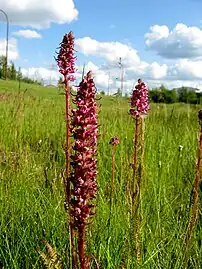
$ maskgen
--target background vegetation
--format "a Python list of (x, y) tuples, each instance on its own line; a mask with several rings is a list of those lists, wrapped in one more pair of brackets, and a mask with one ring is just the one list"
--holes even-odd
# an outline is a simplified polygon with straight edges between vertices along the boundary
[[(142, 219), (141, 233), (142, 241), (142, 264), (137, 266), (132, 248), (134, 243), (134, 239), (130, 232), (129, 212), (130, 208), (127, 197), (127, 186), (132, 174), (130, 166), (132, 161), (134, 130), (134, 122), (128, 113), (129, 104), (126, 98), (105, 96), (99, 101), (102, 105), (99, 119), (100, 127), (100, 135), (98, 149), (98, 190), (96, 214), (92, 223), (89, 227), (89, 238), (87, 250), (94, 255), (103, 269), (132, 268), (180, 268), (183, 254), (183, 241), (187, 226), (192, 199), (193, 184), (195, 177), (195, 162), (197, 154), (199, 126), (197, 117), (200, 106), (193, 104), (152, 104), (150, 114), (145, 120), (146, 125), (145, 140), (144, 186), (141, 199)], [(37, 248), (44, 249), (41, 239), (46, 238), (60, 256), (66, 269), (68, 262), (68, 237), (66, 227), (66, 218), (63, 203), (64, 199), (61, 169), (65, 167), (64, 145), (65, 141), (65, 105), (64, 96), (60, 95), (58, 89), (46, 88), (36, 85), (22, 83), (19, 91), (17, 82), (0, 80), (0, 222), (0, 261), (4, 268), (15, 269), (42, 268), (41, 258), (37, 252)], [(201, 229), (202, 221), (200, 208), (199, 219), (195, 230), (188, 268), (201, 268), (202, 260), (202, 236)], [(119, 136), (120, 142), (116, 151), (116, 178), (115, 195), (110, 214), (111, 158), (111, 147), (109, 143), (112, 136)], [(151, 91), (153, 95), (157, 92), (166, 93), (165, 89)], [(179, 145), (184, 146), (180, 152)]]

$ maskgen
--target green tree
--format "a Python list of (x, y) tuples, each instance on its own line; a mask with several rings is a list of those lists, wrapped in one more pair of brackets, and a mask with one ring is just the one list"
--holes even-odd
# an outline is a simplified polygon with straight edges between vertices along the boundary
[(6, 57), (4, 56), (0, 56), (0, 78), (5, 78), (6, 68)]
[(197, 104), (198, 102), (197, 95), (195, 91), (193, 90), (192, 90), (188, 92), (187, 95), (187, 103), (193, 104)]
[(9, 79), (14, 80), (16, 80), (17, 74), (14, 63), (12, 61), (11, 64), (9, 67)]
[(187, 103), (188, 93), (188, 89), (186, 87), (182, 87), (177, 90), (178, 98), (179, 102), (182, 102)]
[(169, 104), (177, 102), (177, 94), (175, 90), (174, 89), (172, 90), (166, 90), (164, 91), (164, 95), (165, 103)]

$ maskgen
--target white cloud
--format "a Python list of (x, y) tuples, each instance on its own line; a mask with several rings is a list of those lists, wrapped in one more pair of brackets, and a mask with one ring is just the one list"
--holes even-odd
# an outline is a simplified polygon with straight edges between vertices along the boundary
[[(167, 67), (165, 64), (161, 69), (157, 63), (154, 63), (150, 65), (148, 64), (145, 69), (144, 74), (140, 77), (144, 79), (149, 86), (150, 87), (157, 87), (163, 84), (169, 88), (181, 87), (182, 86), (194, 87), (198, 88), (202, 90), (202, 76), (200, 72), (196, 73), (192, 72), (197, 67), (200, 71), (202, 67), (202, 61), (198, 61), (194, 62), (181, 60), (177, 64)], [(90, 69), (93, 73), (94, 79), (96, 86), (99, 90), (103, 90), (108, 91), (108, 85), (110, 89), (110, 93), (114, 93), (118, 90), (116, 89), (121, 87), (120, 76), (119, 70), (111, 68), (110, 71), (99, 66), (90, 61), (85, 66), (85, 75)], [(45, 84), (49, 84), (50, 83), (56, 85), (58, 80), (61, 75), (56, 69), (52, 70), (42, 67), (38, 68), (32, 67), (27, 69), (22, 69), (23, 75), (40, 81), (42, 78)], [(130, 73), (127, 68), (125, 71), (123, 86), (124, 86), (124, 92), (131, 92), (131, 90), (134, 86), (138, 78), (138, 76), (134, 73)], [(83, 68), (83, 66), (76, 66), (77, 70), (76, 76), (77, 80), (74, 84), (77, 86), (81, 79)], [(162, 74), (158, 74), (162, 72)]]
[[(19, 58), (19, 54), (17, 44), (17, 40), (13, 38), (11, 38), (10, 40), (9, 38), (8, 45), (8, 60), (17, 60)], [(6, 56), (6, 39), (0, 39), (0, 56)]]
[(28, 30), (20, 30), (12, 33), (12, 35), (18, 36), (19, 37), (23, 37), (29, 39), (38, 39), (42, 38), (42, 35), (39, 33), (33, 30), (32, 30), (26, 29)]
[[(155, 62), (149, 63), (141, 60), (136, 50), (131, 45), (127, 45), (119, 42), (100, 42), (89, 37), (85, 37), (75, 40), (77, 50), (87, 56), (94, 56), (100, 59), (104, 60), (105, 64), (97, 65), (93, 62), (88, 60), (85, 66), (85, 73), (90, 70), (92, 70), (95, 80), (96, 85), (98, 89), (107, 91), (109, 85), (111, 94), (118, 90), (116, 89), (121, 87), (121, 83), (120, 79), (121, 75), (121, 71), (118, 65), (119, 57), (122, 57), (123, 64), (124, 78), (123, 84), (124, 86), (124, 92), (130, 92), (139, 77), (144, 79), (150, 87), (161, 86), (159, 85), (164, 84), (170, 88), (184, 86), (196, 87), (202, 89), (202, 60), (198, 59), (193, 60), (189, 59), (180, 59), (174, 62), (159, 64), (161, 63)], [(51, 71), (45, 68), (32, 68), (26, 71), (28, 76), (37, 79), (35, 75), (49, 82), (50, 79), (56, 83), (60, 76), (59, 72), (56, 69)], [(78, 71), (76, 75), (78, 84), (80, 82), (83, 66), (76, 66)], [(161, 34), (165, 36), (169, 34), (164, 29)]]
[(57, 82), (60, 76), (60, 73), (56, 70), (51, 70), (47, 68), (41, 67), (37, 68), (35, 67), (31, 67), (29, 68), (22, 68), (21, 71), (23, 75), (24, 76), (28, 77), (32, 79), (40, 81), (40, 80), (44, 80), (46, 84), (53, 83), (53, 84), (57, 84)]
[(163, 64), (161, 65), (156, 62), (152, 62), (154, 63), (148, 64), (148, 65), (145, 69), (144, 74), (150, 78), (155, 79), (153, 80), (160, 79), (161, 79), (167, 76), (168, 68), (169, 67), (165, 64)]
[[(199, 81), (202, 80), (202, 60), (180, 59), (174, 62), (160, 64), (156, 62), (149, 63), (141, 60), (136, 50), (132, 46), (117, 42), (100, 42), (89, 37), (85, 37), (76, 40), (77, 50), (87, 56), (95, 56), (105, 60), (106, 64), (99, 66), (93, 66), (91, 62), (90, 66), (95, 74), (95, 80), (98, 85), (99, 86), (107, 89), (108, 85), (109, 73), (110, 70), (110, 79), (109, 83), (111, 88), (115, 90), (121, 85), (120, 78), (120, 70), (117, 63), (120, 56), (122, 57), (124, 70), (124, 90), (130, 90), (133, 86), (136, 80), (140, 77), (147, 81), (150, 87), (151, 86), (161, 85), (163, 83), (169, 87), (175, 87), (184, 85), (187, 86), (197, 86), (202, 88), (202, 82)], [(155, 34), (153, 35), (153, 39), (160, 39), (169, 35), (169, 29), (165, 26), (163, 27), (156, 27)]]
[(185, 58), (189, 58), (202, 57), (202, 31), (200, 28), (192, 26), (190, 27), (186, 26), (185, 24), (179, 23), (174, 28), (171, 32), (168, 27), (164, 25), (163, 26), (157, 25), (150, 27), (150, 32), (145, 34), (146, 41), (145, 41), (147, 48), (154, 51), (159, 55), (166, 58), (174, 59)]
[[(166, 76), (168, 68), (166, 64), (161, 65), (156, 62), (149, 64), (141, 60), (136, 50), (130, 45), (125, 44), (118, 42), (100, 42), (89, 37), (85, 37), (76, 40), (75, 42), (77, 50), (87, 56), (96, 56), (103, 59), (108, 63), (96, 69), (97, 74), (99, 73), (99, 77), (103, 77), (102, 78), (104, 85), (108, 84), (107, 79), (109, 70), (113, 79), (120, 78), (120, 70), (118, 67), (118, 61), (121, 56), (125, 75), (124, 76), (126, 80), (125, 84), (127, 88), (127, 80), (134, 81), (139, 76), (143, 77), (156, 79), (160, 79)], [(119, 85), (120, 82), (117, 82), (117, 85)], [(134, 82), (131, 82), (132, 84), (133, 86)]]
[(50, 27), (51, 23), (64, 24), (69, 23), (78, 18), (78, 11), (75, 7), (73, 0), (42, 0), (44, 1), (38, 0), (17, 0), (19, 1), (11, 0), (1, 0), (1, 7), (8, 15), (10, 23), (17, 25), (25, 26), (29, 26), (37, 29), (46, 28)]
[(202, 62), (201, 60), (197, 60), (193, 61), (186, 59), (182, 59), (177, 62), (177, 63), (170, 67), (169, 76), (170, 79), (192, 80), (198, 80), (202, 79), (202, 71), (201, 73), (202, 67)]
[(107, 62), (113, 63), (118, 62), (120, 57), (123, 58), (123, 62), (125, 66), (129, 66), (133, 64), (138, 64), (140, 63), (140, 59), (135, 49), (125, 44), (118, 42), (100, 42), (89, 37), (86, 37), (75, 40), (75, 43), (78, 50), (87, 56), (96, 56), (104, 58)]

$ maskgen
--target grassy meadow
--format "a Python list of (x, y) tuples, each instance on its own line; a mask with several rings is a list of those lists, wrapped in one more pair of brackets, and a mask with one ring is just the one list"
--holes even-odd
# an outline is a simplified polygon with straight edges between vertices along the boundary
[[(145, 148), (144, 175), (141, 202), (141, 208), (142, 220), (140, 230), (141, 234), (142, 264), (137, 265), (133, 249), (134, 245), (134, 239), (130, 227), (130, 204), (127, 198), (127, 187), (132, 175), (131, 167), (133, 152), (133, 143), (135, 122), (128, 113), (129, 105), (127, 98), (104, 97), (97, 102), (102, 105), (99, 120), (98, 169), (98, 193), (96, 203), (96, 213), (88, 230), (87, 252), (93, 255), (102, 269), (127, 269), (132, 268), (176, 269), (181, 267), (184, 250), (183, 242), (190, 214), (190, 208), (192, 200), (193, 184), (195, 179), (198, 142), (199, 135), (198, 114), (199, 106), (182, 104), (163, 105), (151, 105), (151, 110), (145, 120)], [(40, 239), (45, 238), (56, 250), (66, 268), (68, 268), (68, 235), (66, 225), (66, 217), (63, 204), (64, 200), (63, 183), (61, 172), (65, 167), (64, 147), (65, 143), (65, 100), (63, 95), (59, 95), (58, 88), (45, 88), (35, 85), (21, 84), (20, 93), (15, 82), (0, 81), (0, 254), (0, 262), (5, 268), (14, 269), (43, 268), (42, 260), (36, 249), (46, 249)], [(188, 268), (202, 268), (202, 233), (200, 228), (202, 224), (201, 209), (199, 207), (199, 215), (192, 239), (192, 244), (189, 251), (189, 258)], [(120, 143), (116, 148), (116, 171), (115, 194), (110, 213), (111, 173), (111, 146), (109, 142), (114, 135), (120, 139)], [(96, 268), (93, 262), (91, 268)], [(178, 151), (181, 144), (182, 150)]]

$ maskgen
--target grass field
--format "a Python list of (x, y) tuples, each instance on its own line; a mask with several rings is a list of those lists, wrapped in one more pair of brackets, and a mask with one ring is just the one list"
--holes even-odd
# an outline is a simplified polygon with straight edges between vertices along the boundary
[[(145, 139), (144, 186), (141, 199), (142, 216), (143, 220), (141, 227), (142, 261), (141, 265), (137, 265), (133, 251), (134, 238), (130, 233), (130, 224), (129, 217), (130, 207), (126, 194), (126, 186), (132, 175), (130, 165), (132, 161), (134, 129), (134, 121), (128, 114), (129, 105), (126, 99), (118, 99), (114, 97), (105, 97), (98, 102), (103, 105), (99, 116), (100, 132), (98, 151), (98, 182), (99, 188), (96, 203), (96, 213), (92, 224), (88, 228), (88, 237), (87, 252), (93, 254), (103, 269), (134, 268), (147, 268), (176, 269), (181, 267), (183, 252), (183, 241), (190, 213), (191, 201), (197, 156), (199, 130), (197, 114), (200, 106), (182, 104), (166, 105), (151, 105), (151, 111), (145, 121), (146, 126)], [(64, 96), (58, 94), (58, 89), (21, 84), (21, 93), (27, 88), (25, 96), (18, 94), (18, 85), (13, 82), (0, 81), (0, 253), (0, 261), (7, 269), (43, 268), (42, 261), (36, 249), (45, 249), (41, 241), (45, 232), (47, 241), (56, 249), (66, 269), (68, 262), (68, 236), (66, 228), (66, 220), (63, 203), (64, 199), (61, 169), (65, 167), (64, 145), (65, 141), (65, 103)], [(188, 268), (202, 268), (202, 255), (201, 208), (199, 208), (199, 218), (194, 232)], [(119, 136), (120, 142), (116, 151), (116, 176), (115, 197), (110, 215), (111, 157), (111, 147), (109, 143), (112, 136)], [(180, 144), (184, 148), (179, 151)]]

